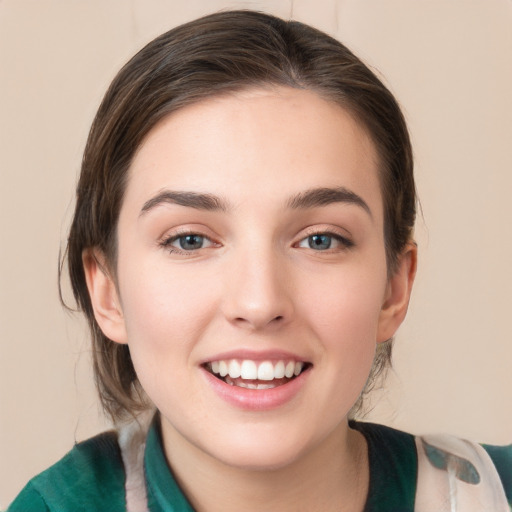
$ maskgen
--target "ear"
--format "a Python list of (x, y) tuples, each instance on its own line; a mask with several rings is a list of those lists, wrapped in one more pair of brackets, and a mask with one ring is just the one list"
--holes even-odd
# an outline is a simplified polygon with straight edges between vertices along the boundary
[(413, 242), (409, 242), (400, 256), (398, 261), (398, 265), (394, 273), (389, 279), (387, 284), (386, 291), (379, 319), (377, 342), (383, 342), (389, 340), (395, 333), (406, 316), (417, 266), (417, 245)]
[(127, 343), (127, 338), (123, 313), (121, 308), (117, 290), (114, 280), (109, 272), (105, 257), (101, 251), (95, 248), (83, 250), (82, 259), (86, 281), (95, 317), (96, 320), (104, 335), (112, 341), (123, 344)]

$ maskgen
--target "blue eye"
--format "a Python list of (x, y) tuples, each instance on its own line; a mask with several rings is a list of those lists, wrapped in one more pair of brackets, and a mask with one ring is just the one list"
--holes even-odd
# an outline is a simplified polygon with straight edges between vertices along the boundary
[(162, 241), (160, 245), (172, 252), (185, 254), (215, 245), (208, 237), (195, 233), (186, 233), (179, 235), (174, 235)]
[(202, 248), (204, 243), (204, 237), (200, 235), (194, 234), (187, 235), (181, 236), (173, 241), (179, 243), (179, 248), (186, 251), (195, 250)]
[(330, 248), (332, 244), (332, 237), (326, 234), (316, 234), (308, 237), (307, 239), (309, 248), (316, 250), (326, 250)]
[(311, 249), (315, 251), (326, 251), (331, 250), (339, 251), (350, 248), (354, 245), (353, 242), (346, 238), (336, 234), (330, 233), (315, 233), (303, 239), (299, 242), (298, 247), (303, 248)]

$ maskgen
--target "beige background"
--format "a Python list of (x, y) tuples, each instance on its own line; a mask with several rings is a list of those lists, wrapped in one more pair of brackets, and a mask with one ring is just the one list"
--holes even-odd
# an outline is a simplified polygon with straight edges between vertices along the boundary
[(29, 478), (62, 456), (74, 443), (106, 427), (97, 409), (90, 373), (87, 335), (79, 318), (62, 311), (57, 294), (57, 264), (59, 247), (63, 247), (72, 206), (72, 195), (87, 131), (102, 95), (114, 73), (141, 45), (170, 27), (221, 7), (257, 7), (313, 24), (340, 38), (382, 74), (401, 102), (409, 122), (415, 147), (418, 186), (425, 217), (418, 222), (417, 235), (420, 246), (420, 269), (409, 317), (396, 339), (395, 370), (369, 418), (415, 432), (444, 431), (492, 443), (512, 442), (512, 311), (512, 200), (512, 0), (320, 0), (247, 2), (189, 0), (0, 0), (0, 507), (5, 507)]

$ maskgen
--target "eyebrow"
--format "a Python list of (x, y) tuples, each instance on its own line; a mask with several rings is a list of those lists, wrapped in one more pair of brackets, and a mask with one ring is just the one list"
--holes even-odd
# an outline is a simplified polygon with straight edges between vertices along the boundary
[(141, 216), (151, 210), (163, 204), (173, 204), (201, 210), (212, 211), (220, 211), (225, 212), (229, 210), (229, 205), (222, 199), (212, 194), (199, 193), (193, 192), (164, 190), (144, 203), (139, 216)]
[[(163, 204), (175, 204), (200, 210), (226, 212), (232, 208), (229, 203), (223, 199), (215, 195), (207, 193), (199, 193), (187, 191), (179, 191), (163, 190), (155, 196), (144, 203), (139, 216), (143, 215), (149, 211)], [(330, 205), (336, 203), (345, 203), (357, 205), (365, 211), (372, 217), (371, 211), (367, 203), (357, 194), (344, 187), (329, 188), (327, 187), (321, 187), (307, 190), (291, 197), (287, 202), (287, 207), (293, 209), (305, 209)]]
[(329, 205), (335, 203), (345, 203), (357, 205), (364, 210), (372, 217), (372, 213), (367, 203), (357, 194), (344, 187), (329, 188), (324, 187), (322, 188), (314, 188), (298, 194), (290, 199), (287, 204), (289, 208), (296, 209), (305, 209)]

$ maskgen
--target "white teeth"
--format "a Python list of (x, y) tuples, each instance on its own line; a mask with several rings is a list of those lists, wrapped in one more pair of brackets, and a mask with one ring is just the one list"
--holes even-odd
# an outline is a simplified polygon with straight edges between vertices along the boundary
[[(271, 389), (277, 386), (275, 385), (277, 384), (267, 383), (260, 383), (256, 384), (251, 382), (244, 382), (242, 381), (237, 383), (237, 386), (240, 387), (247, 389), (259, 389), (257, 390), (266, 389)], [(233, 385), (233, 381), (229, 381), (228, 384)]]
[(241, 369), (241, 378), (247, 380), (256, 380), (258, 375), (258, 372), (257, 367), (255, 362), (250, 360), (245, 360), (242, 362)]
[(237, 378), (241, 376), (241, 367), (237, 360), (231, 360), (229, 363), (228, 370), (229, 376), (232, 378)]
[(285, 366), (283, 361), (280, 361), (275, 365), (274, 370), (274, 378), (279, 379), (283, 378), (285, 375)]
[(219, 373), (221, 377), (225, 377), (228, 373), (228, 366), (226, 362), (224, 361), (219, 361)]
[(288, 362), (285, 368), (285, 377), (290, 378), (294, 375), (295, 365), (295, 363), (293, 362)]
[[(248, 389), (270, 389), (276, 387), (277, 385), (273, 383), (261, 383), (247, 382), (239, 381), (235, 386), (240, 387)], [(234, 381), (228, 376), (226, 376), (225, 382), (230, 385), (233, 386), (235, 385)]]
[(258, 368), (257, 375), (258, 380), (263, 380), (270, 381), (274, 379), (274, 367), (272, 363), (268, 361), (267, 361), (260, 363), (260, 364)]
[(277, 386), (274, 384), (264, 384), (260, 383), (258, 384), (257, 385), (257, 389), (271, 389)]
[[(274, 363), (270, 361), (257, 362), (252, 360), (243, 360), (231, 359), (229, 360), (211, 361), (210, 366), (212, 373), (227, 378), (226, 382), (233, 384), (232, 379), (271, 381), (275, 379), (291, 378), (300, 375), (304, 367), (304, 362), (288, 361), (285, 365), (285, 362), (281, 360)], [(273, 385), (248, 383), (245, 387), (249, 385), (258, 387), (253, 389), (267, 389), (260, 386), (274, 387)]]

